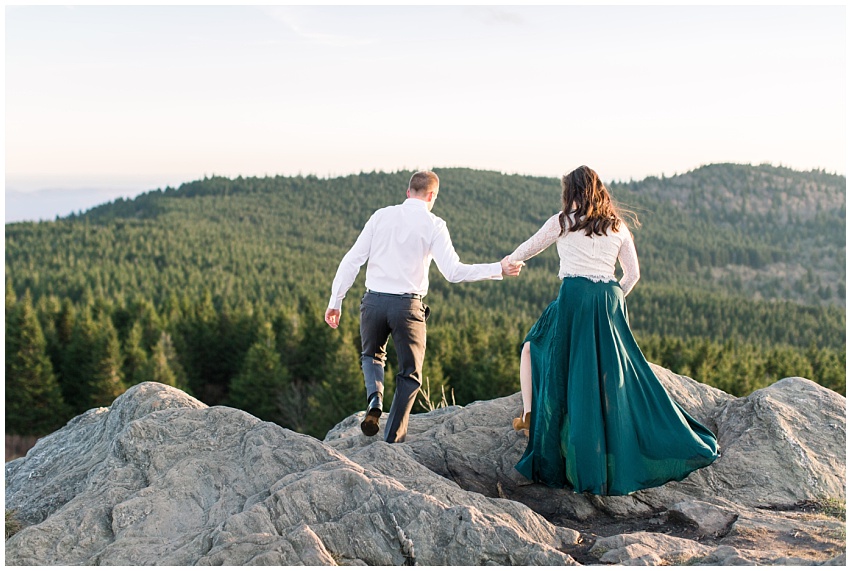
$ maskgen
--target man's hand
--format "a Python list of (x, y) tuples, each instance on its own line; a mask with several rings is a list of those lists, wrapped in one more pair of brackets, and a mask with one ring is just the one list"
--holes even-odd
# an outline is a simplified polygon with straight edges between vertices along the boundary
[(336, 309), (328, 308), (325, 313), (325, 321), (332, 329), (336, 329), (338, 327), (341, 314), (340, 309)]
[(509, 256), (505, 256), (501, 261), (501, 265), (503, 276), (518, 276), (520, 272), (522, 267), (525, 265), (524, 262), (513, 262), (509, 260)]

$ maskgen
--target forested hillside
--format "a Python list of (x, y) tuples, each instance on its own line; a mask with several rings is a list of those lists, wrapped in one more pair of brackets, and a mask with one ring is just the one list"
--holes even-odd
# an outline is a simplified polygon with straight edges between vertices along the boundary
[(673, 178), (653, 178), (614, 187), (618, 195), (646, 210), (648, 223), (642, 230), (642, 246), (650, 281), (666, 280), (681, 284), (713, 289), (732, 295), (747, 293), (753, 298), (791, 300), (808, 304), (845, 306), (845, 178), (816, 171), (805, 173), (770, 166), (710, 165)]
[[(336, 421), (364, 405), (359, 369), (358, 301), (363, 289), (363, 271), (344, 302), (341, 329), (332, 332), (321, 320), (337, 264), (375, 208), (403, 201), (409, 173), (368, 173), (332, 179), (309, 177), (206, 179), (112, 203), (54, 222), (6, 225), (6, 433), (44, 433), (90, 407), (106, 404), (132, 384), (151, 379), (182, 387), (209, 404), (230, 404), (294, 429), (320, 436)], [(845, 178), (816, 171), (804, 173), (771, 166), (710, 165), (679, 176), (611, 184), (614, 198), (638, 214), (642, 226), (634, 229), (643, 276), (628, 300), (631, 322), (648, 359), (736, 394), (745, 394), (783, 376), (802, 375), (845, 394)], [(434, 402), (443, 390), (459, 404), (517, 391), (518, 346), (528, 328), (558, 292), (557, 255), (554, 247), (529, 262), (518, 280), (450, 285), (431, 267), (429, 347), (425, 369)], [(442, 187), (434, 212), (445, 219), (463, 262), (496, 262), (533, 233), (561, 205), (559, 180), (463, 169), (437, 169)]]

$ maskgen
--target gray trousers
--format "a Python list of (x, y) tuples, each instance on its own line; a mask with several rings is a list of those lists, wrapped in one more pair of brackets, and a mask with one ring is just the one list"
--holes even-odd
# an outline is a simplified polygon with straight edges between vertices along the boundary
[(384, 394), (384, 369), (388, 339), (392, 336), (398, 359), (399, 370), (396, 376), (396, 388), (385, 429), (385, 442), (404, 442), (407, 433), (408, 419), (422, 381), (422, 369), (426, 346), (426, 322), (430, 309), (419, 299), (383, 295), (367, 292), (363, 297), (360, 309), (360, 330), (362, 342), (361, 364), (364, 376), (367, 398), (376, 392)]

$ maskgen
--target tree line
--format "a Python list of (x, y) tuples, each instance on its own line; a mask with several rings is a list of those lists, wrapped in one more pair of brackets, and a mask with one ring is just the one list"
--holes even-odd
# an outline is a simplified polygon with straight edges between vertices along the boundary
[[(305, 298), (290, 306), (245, 302), (235, 306), (213, 299), (208, 291), (199, 299), (173, 295), (160, 307), (140, 297), (126, 304), (92, 296), (77, 304), (53, 296), (43, 297), (35, 305), (29, 292), (17, 299), (10, 283), (6, 287), (6, 433), (44, 435), (92, 407), (107, 406), (130, 386), (149, 380), (185, 390), (209, 405), (224, 404), (245, 410), (263, 419), (320, 438), (336, 423), (363, 406), (364, 397), (359, 364), (360, 341), (356, 314), (347, 310), (338, 331), (331, 331), (322, 320), (324, 305)], [(822, 347), (766, 346), (732, 339), (723, 342), (701, 337), (689, 338), (638, 334), (639, 343), (648, 360), (741, 397), (786, 376), (806, 376), (844, 395), (845, 391), (845, 350)], [(489, 312), (471, 317), (444, 318), (429, 327), (429, 348), (424, 368), (432, 396), (447, 394), (457, 405), (508, 395), (519, 390), (519, 347), (531, 322), (512, 318), (509, 313)], [(392, 341), (388, 353), (386, 395), (393, 395), (396, 364)], [(416, 410), (429, 410), (430, 404), (422, 401)]]
[[(313, 177), (211, 178), (100, 206), (84, 214), (48, 222), (6, 225), (6, 345), (7, 433), (45, 433), (92, 406), (105, 406), (128, 387), (149, 379), (181, 388), (208, 404), (229, 404), (301, 432), (320, 436), (337, 421), (361, 408), (364, 398), (359, 368), (358, 297), (363, 290), (363, 272), (344, 303), (342, 327), (334, 333), (321, 321), (335, 267), (373, 209), (402, 201), (409, 173), (366, 173), (330, 180)], [(844, 208), (819, 209), (820, 199), (832, 205), (839, 178), (816, 173), (716, 165), (670, 179), (612, 184), (614, 195), (637, 209), (644, 225), (634, 230), (643, 277), (628, 299), (632, 327), (650, 360), (739, 396), (785, 376), (803, 375), (844, 394), (845, 354), (844, 282), (827, 280), (844, 269)], [(433, 308), (425, 369), (432, 395), (451, 394), (460, 405), (517, 391), (519, 342), (543, 309), (558, 293), (558, 257), (553, 248), (530, 261), (519, 279), (475, 284), (447, 284), (433, 267), (428, 302)], [(558, 180), (458, 169), (441, 169), (441, 200), (434, 212), (446, 219), (461, 260), (472, 263), (498, 260), (531, 235), (560, 205)], [(755, 213), (730, 210), (729, 197), (743, 178), (761, 202)], [(796, 209), (769, 199), (774, 191), (786, 192)], [(387, 395), (392, 394), (394, 355), (390, 348)], [(788, 231), (798, 216), (806, 227)], [(779, 278), (768, 269), (792, 268)], [(796, 264), (808, 264), (804, 272), (793, 273)], [(769, 293), (770, 278), (780, 280)]]

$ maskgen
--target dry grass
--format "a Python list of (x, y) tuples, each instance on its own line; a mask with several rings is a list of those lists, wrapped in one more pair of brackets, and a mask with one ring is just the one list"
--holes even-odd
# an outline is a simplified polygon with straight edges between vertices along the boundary
[(455, 405), (454, 389), (451, 389), (451, 405), (448, 401), (445, 392), (445, 387), (441, 385), (441, 400), (437, 402), (432, 402), (429, 379), (426, 376), (425, 385), (425, 389), (421, 386), (418, 392), (422, 398), (419, 401), (420, 406), (427, 411), (432, 411), (437, 409)]
[(7, 462), (25, 456), (30, 449), (35, 445), (39, 437), (33, 436), (24, 436), (5, 434), (5, 461)]
[(16, 519), (14, 510), (5, 509), (5, 539), (8, 539), (22, 529), (22, 526), (18, 520)]
[(839, 498), (819, 498), (819, 499), (815, 501), (816, 510), (825, 515), (846, 521), (846, 504), (845, 499)]

